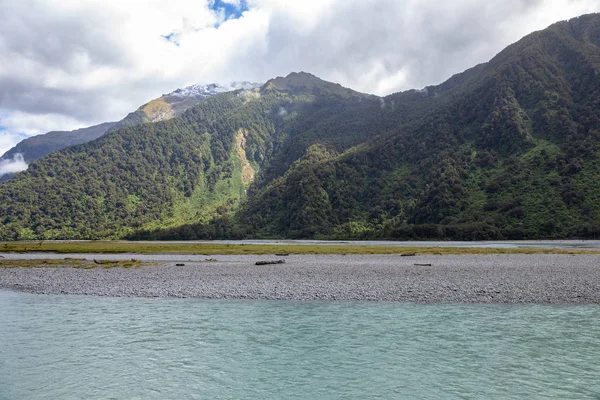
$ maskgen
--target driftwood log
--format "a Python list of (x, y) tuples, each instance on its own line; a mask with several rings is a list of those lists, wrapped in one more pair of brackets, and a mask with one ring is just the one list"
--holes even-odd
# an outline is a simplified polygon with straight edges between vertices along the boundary
[(283, 259), (279, 260), (267, 261), (258, 261), (254, 264), (257, 265), (263, 265), (280, 264), (284, 264), (285, 262), (285, 260)]

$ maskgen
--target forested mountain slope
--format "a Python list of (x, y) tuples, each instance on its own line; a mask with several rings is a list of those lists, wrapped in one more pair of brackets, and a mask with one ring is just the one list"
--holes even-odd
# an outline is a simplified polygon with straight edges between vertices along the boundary
[[(412, 125), (378, 137), (363, 145), (339, 155), (318, 147), (290, 170), (283, 180), (274, 182), (250, 199), (238, 220), (248, 226), (247, 232), (308, 238), (320, 234), (329, 237), (448, 237), (466, 239), (557, 237), (594, 234), (600, 226), (600, 166), (598, 160), (600, 135), (600, 18), (594, 14), (551, 26), (546, 30), (532, 34), (508, 48), (488, 63), (437, 87), (428, 88), (426, 96), (437, 98), (429, 110), (411, 115)], [(400, 102), (402, 94), (386, 98)]]
[(325, 146), (315, 146), (280, 179), (273, 181), (256, 191), (234, 218), (222, 221), (220, 225), (198, 225), (137, 236), (158, 238), (181, 237), (262, 236), (269, 237), (403, 238), (510, 239), (577, 236), (592, 237), (600, 231), (600, 166), (598, 160), (600, 133), (600, 19), (597, 14), (553, 25), (546, 30), (532, 34), (508, 48), (489, 62), (458, 75), (441, 85), (389, 96), (384, 99), (385, 107), (395, 109), (385, 117), (394, 120), (398, 127), (343, 153), (336, 152)]
[[(325, 142), (341, 151), (367, 139), (379, 123), (377, 116), (382, 112), (378, 98), (354, 92), (320, 80), (308, 74), (293, 74), (289, 77), (299, 86), (282, 90), (271, 81), (259, 89), (235, 91), (216, 95), (201, 102), (178, 117), (165, 121), (120, 129), (92, 142), (53, 153), (33, 163), (27, 171), (0, 186), (0, 196), (2, 225), (0, 235), (5, 238), (91, 238), (120, 237), (139, 228), (156, 228), (209, 220), (237, 208), (248, 187), (266, 174), (277, 176), (284, 169), (289, 157), (300, 156), (313, 141), (320, 140), (322, 132), (335, 129), (334, 119), (336, 115), (349, 115), (355, 118), (343, 135), (329, 134)], [(291, 135), (299, 141), (282, 160), (277, 149), (287, 149)], [(304, 87), (303, 78), (311, 90)]]
[(490, 61), (454, 77), (441, 85), (395, 94), (382, 98), (361, 94), (304, 73), (273, 79), (260, 88), (216, 95), (168, 121), (121, 129), (85, 145), (68, 148), (38, 161), (13, 181), (0, 184), (2, 238), (149, 238), (174, 239), (258, 237), (511, 239), (594, 235), (600, 227), (600, 16), (586, 15), (530, 35), (512, 45)]
[[(14, 159), (18, 154), (22, 155), (24, 161), (28, 164), (50, 153), (73, 145), (87, 143), (100, 137), (108, 132), (112, 132), (125, 127), (129, 127), (149, 122), (156, 122), (169, 119), (182, 114), (187, 109), (197, 104), (204, 99), (219, 93), (245, 88), (253, 88), (261, 85), (251, 82), (235, 82), (226, 86), (215, 84), (189, 86), (161, 96), (141, 106), (135, 111), (130, 113), (124, 118), (117, 122), (108, 122), (93, 126), (70, 131), (54, 131), (28, 138), (23, 140), (0, 157), (0, 161)], [(14, 174), (0, 176), (0, 180), (6, 180), (12, 178)]]
[(11, 159), (17, 154), (22, 154), (25, 162), (29, 163), (49, 153), (71, 145), (79, 144), (94, 140), (102, 135), (116, 123), (109, 122), (90, 127), (79, 129), (72, 131), (54, 131), (41, 135), (34, 136), (23, 140), (4, 154), (0, 159)]
[[(54, 131), (44, 134), (30, 137), (23, 140), (3, 154), (0, 158), (0, 162), (15, 162), (21, 157), (25, 164), (22, 168), (26, 168), (27, 164), (52, 152), (73, 145), (85, 143), (96, 139), (106, 133), (109, 129), (115, 125), (114, 121), (71, 131)], [(15, 176), (14, 172), (0, 175), (0, 181), (8, 180)]]

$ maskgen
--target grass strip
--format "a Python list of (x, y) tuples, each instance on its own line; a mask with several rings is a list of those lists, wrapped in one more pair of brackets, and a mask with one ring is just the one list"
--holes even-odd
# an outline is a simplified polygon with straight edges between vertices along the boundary
[(145, 254), (185, 254), (208, 255), (237, 255), (246, 254), (261, 255), (286, 253), (299, 255), (308, 254), (408, 254), (423, 255), (502, 254), (600, 254), (600, 251), (594, 250), (541, 248), (492, 248), (470, 247), (451, 247), (389, 246), (329, 245), (308, 245), (286, 244), (277, 245), (259, 244), (174, 243), (163, 242), (151, 243), (146, 242), (92, 241), (61, 242), (0, 242), (0, 252), (10, 252), (25, 253), (29, 252), (80, 253), (115, 254), (122, 253)]
[(105, 268), (139, 268), (142, 264), (142, 262), (138, 260), (129, 260), (109, 261), (105, 260), (99, 261), (91, 261), (83, 259), (74, 259), (66, 258), (64, 259), (43, 259), (21, 260), (0, 260), (0, 268), (75, 268), (82, 269)]

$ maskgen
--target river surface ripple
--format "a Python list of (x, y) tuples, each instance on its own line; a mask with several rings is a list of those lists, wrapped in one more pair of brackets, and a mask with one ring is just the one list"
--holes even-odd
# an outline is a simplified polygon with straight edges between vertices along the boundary
[(172, 299), (106, 298), (79, 296), (52, 296), (0, 291), (0, 399), (358, 399), (373, 398), (396, 399), (600, 399), (600, 306), (488, 305), (413, 305), (400, 303), (260, 301)]

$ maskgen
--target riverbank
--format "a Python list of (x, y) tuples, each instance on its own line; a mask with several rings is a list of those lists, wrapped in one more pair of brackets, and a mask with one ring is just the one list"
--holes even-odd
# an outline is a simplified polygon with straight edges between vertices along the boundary
[(600, 254), (600, 241), (565, 240), (561, 241), (535, 241), (425, 242), (363, 241), (295, 241), (291, 240), (271, 241), (249, 240), (247, 241), (226, 241), (190, 242), (184, 241), (176, 242), (86, 241), (38, 241), (0, 242), (0, 254), (11, 253), (52, 253), (63, 254), (84, 253), (107, 254), (178, 254), (201, 255), (239, 255), (246, 254), (265, 255), (281, 253), (288, 254), (336, 254), (341, 255), (364, 254), (414, 254), (424, 255), (489, 254)]
[[(72, 265), (72, 259), (64, 263), (43, 264), (42, 255), (37, 257), (39, 264), (30, 261), (26, 266), (18, 266), (17, 258), (24, 255), (8, 254), (0, 270), (0, 288), (43, 294), (68, 294), (123, 297), (188, 297), (212, 299), (332, 300), (392, 301), (418, 303), (528, 303), (551, 304), (600, 304), (600, 255), (514, 254), (486, 255), (418, 255), (409, 257), (396, 255), (295, 255), (287, 256), (225, 255), (210, 257), (181, 255), (139, 256), (140, 266), (136, 268), (108, 267), (101, 260), (130, 260), (132, 255), (111, 255), (77, 254), (78, 258), (86, 260), (86, 267)], [(256, 266), (256, 261), (286, 259), (285, 264)], [(27, 255), (30, 260), (36, 260), (36, 255)], [(91, 265), (93, 258), (100, 264)]]

